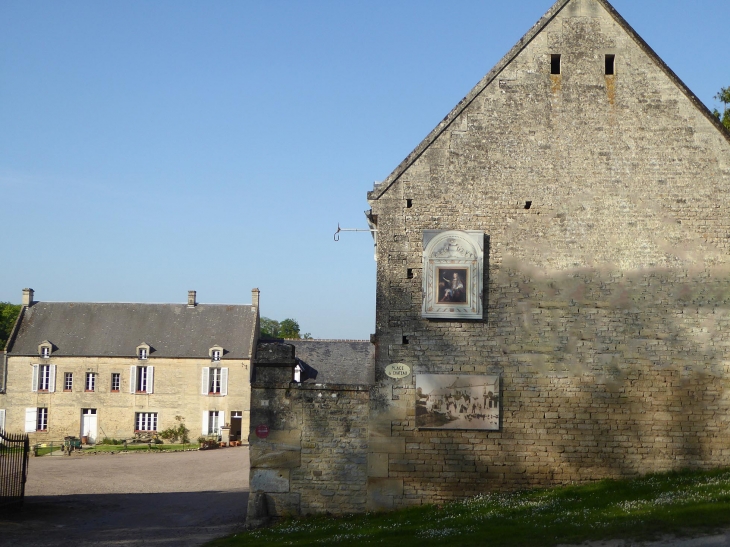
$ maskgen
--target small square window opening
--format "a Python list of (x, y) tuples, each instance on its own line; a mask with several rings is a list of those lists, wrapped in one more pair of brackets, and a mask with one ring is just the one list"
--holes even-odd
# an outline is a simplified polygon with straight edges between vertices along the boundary
[(407, 199), (406, 202), (406, 207), (408, 208), (412, 208), (412, 204), (413, 200), (411, 199)]
[(50, 356), (50, 348), (46, 347), (42, 347), (41, 350), (41, 354), (42, 358), (49, 358)]
[(551, 75), (561, 75), (561, 54), (551, 54)]
[(605, 57), (605, 75), (615, 75), (615, 54), (607, 54)]
[(138, 354), (139, 359), (143, 360), (148, 358), (148, 350), (145, 348), (140, 348), (139, 351), (139, 356)]

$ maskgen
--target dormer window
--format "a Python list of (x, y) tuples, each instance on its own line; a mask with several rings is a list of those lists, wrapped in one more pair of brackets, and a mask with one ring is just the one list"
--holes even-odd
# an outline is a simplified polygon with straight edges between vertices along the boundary
[(139, 360), (147, 360), (150, 352), (150, 347), (147, 343), (142, 343), (136, 348), (137, 356)]
[(303, 370), (303, 369), (299, 363), (297, 363), (294, 368), (293, 381), (297, 383), (301, 383), (301, 374)]
[(40, 357), (46, 359), (50, 357), (52, 352), (52, 345), (48, 340), (44, 340), (38, 347)]
[(209, 349), (209, 355), (212, 362), (220, 362), (224, 351), (222, 347), (217, 344)]

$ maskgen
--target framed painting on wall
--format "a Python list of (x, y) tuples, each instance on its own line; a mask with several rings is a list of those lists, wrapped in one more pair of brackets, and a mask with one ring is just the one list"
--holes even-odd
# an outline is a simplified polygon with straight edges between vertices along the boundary
[(416, 379), (416, 427), (422, 429), (500, 430), (500, 385), (499, 376), (438, 374), (417, 374)]
[(482, 319), (483, 276), (483, 256), (484, 236), (483, 232), (473, 231), (444, 231), (424, 230), (423, 235), (423, 295), (422, 316), (428, 318), (463, 319)]

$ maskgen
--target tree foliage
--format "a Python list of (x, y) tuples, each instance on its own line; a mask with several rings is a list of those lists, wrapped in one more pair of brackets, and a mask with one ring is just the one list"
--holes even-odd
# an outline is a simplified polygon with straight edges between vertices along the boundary
[(296, 339), (312, 339), (311, 333), (301, 333), (299, 324), (295, 319), (287, 318), (280, 322), (263, 316), (260, 320), (260, 338), (269, 338), (273, 339), (277, 338)]
[(6, 302), (0, 302), (0, 352), (3, 349), (9, 337), (18, 315), (21, 309), (21, 305), (16, 305)]
[(721, 88), (720, 92), (714, 97), (717, 100), (724, 104), (724, 112), (720, 113), (717, 109), (714, 110), (714, 114), (722, 123), (730, 131), (730, 87), (726, 88)]

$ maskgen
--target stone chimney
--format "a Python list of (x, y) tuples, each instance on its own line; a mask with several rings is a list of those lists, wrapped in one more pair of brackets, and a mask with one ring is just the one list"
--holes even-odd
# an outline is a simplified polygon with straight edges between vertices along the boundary
[(260, 292), (258, 288), (254, 288), (253, 290), (252, 288), (252, 306), (257, 308), (258, 310), (259, 306), (259, 300)]
[(28, 307), (33, 303), (34, 294), (34, 290), (29, 288), (25, 288), (22, 292), (22, 305)]
[(188, 301), (187, 306), (188, 308), (192, 308), (196, 307), (197, 304), (196, 299), (196, 292), (195, 290), (191, 290), (189, 291), (188, 292)]

